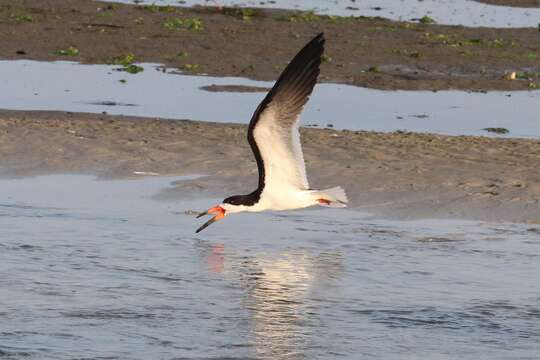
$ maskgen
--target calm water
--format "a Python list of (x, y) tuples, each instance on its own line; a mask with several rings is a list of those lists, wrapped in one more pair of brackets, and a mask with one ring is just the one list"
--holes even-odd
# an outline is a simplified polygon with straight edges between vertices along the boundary
[[(426, 15), (431, 17), (441, 24), (460, 25), (476, 27), (480, 26), (495, 27), (537, 27), (540, 17), (540, 8), (524, 8), (488, 5), (471, 0), (360, 0), (356, 1), (346, 0), (274, 0), (270, 1), (264, 0), (187, 0), (180, 2), (176, 0), (143, 0), (142, 4), (173, 5), (189, 6), (198, 5), (214, 5), (264, 7), (303, 10), (312, 10), (321, 14), (347, 16), (378, 16), (401, 21), (413, 21)], [(108, 0), (114, 2), (133, 3), (133, 0)]]
[(207, 209), (215, 201), (163, 202), (151, 198), (176, 178), (163, 178), (123, 181), (98, 181), (82, 176), (48, 176), (29, 179), (0, 180), (0, 357), (18, 359), (318, 359), (537, 359), (540, 352), (540, 228), (526, 225), (431, 220), (406, 222), (371, 219), (360, 213), (327, 209), (231, 216), (195, 236), (194, 231), (202, 221), (184, 211)]
[[(115, 114), (222, 122), (247, 123), (265, 93), (211, 92), (200, 89), (210, 85), (243, 85), (259, 87), (271, 87), (273, 82), (254, 81), (242, 78), (178, 75), (164, 72), (155, 64), (143, 64), (145, 71), (134, 76), (114, 70), (115, 66), (105, 65), (84, 65), (68, 62), (43, 62), (20, 60), (16, 61), (0, 61), (0, 88), (11, 89), (0, 96), (0, 108), (23, 110), (56, 110)], [(509, 130), (508, 137), (540, 138), (540, 124), (538, 113), (540, 106), (540, 91), (490, 92), (486, 94), (461, 91), (383, 91), (338, 84), (318, 84), (302, 115), (302, 126), (313, 125), (324, 128), (329, 124), (338, 129), (385, 131), (404, 130), (418, 132), (431, 132), (454, 135), (473, 135), (496, 136), (482, 129), (491, 127), (502, 127)], [(120, 83), (120, 79), (127, 79), (127, 83)]]

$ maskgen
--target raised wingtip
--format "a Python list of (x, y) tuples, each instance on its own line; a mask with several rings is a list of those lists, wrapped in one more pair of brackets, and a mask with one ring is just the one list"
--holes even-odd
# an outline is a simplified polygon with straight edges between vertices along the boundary
[(324, 44), (325, 40), (324, 32), (321, 32), (313, 38), (311, 42), (317, 42), (321, 44)]

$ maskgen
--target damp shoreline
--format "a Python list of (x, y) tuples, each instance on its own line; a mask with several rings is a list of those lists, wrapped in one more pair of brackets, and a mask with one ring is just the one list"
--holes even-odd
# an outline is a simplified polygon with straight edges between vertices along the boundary
[[(540, 223), (540, 141), (532, 139), (503, 139), (469, 136), (451, 136), (402, 132), (384, 133), (326, 129), (301, 128), (301, 132), (310, 186), (320, 188), (341, 185), (347, 190), (351, 208), (397, 219), (445, 218)], [(4, 177), (21, 177), (48, 174), (90, 174), (105, 178), (129, 178), (143, 175), (166, 176), (205, 174), (202, 178), (178, 182), (176, 186), (163, 192), (161, 198), (176, 200), (207, 197), (220, 198), (249, 191), (256, 187), (257, 179), (256, 165), (247, 143), (245, 125), (107, 115), (58, 112), (1, 110), (0, 115), (0, 174)]]

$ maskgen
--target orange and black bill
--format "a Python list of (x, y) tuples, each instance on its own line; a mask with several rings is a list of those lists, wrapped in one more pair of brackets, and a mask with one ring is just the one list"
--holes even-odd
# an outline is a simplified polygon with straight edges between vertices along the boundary
[(216, 215), (196, 230), (196, 233), (198, 233), (213, 223), (225, 217), (225, 209), (224, 209), (218, 205), (210, 209), (205, 212), (201, 213), (196, 217), (199, 218), (205, 215), (213, 214), (215, 213)]

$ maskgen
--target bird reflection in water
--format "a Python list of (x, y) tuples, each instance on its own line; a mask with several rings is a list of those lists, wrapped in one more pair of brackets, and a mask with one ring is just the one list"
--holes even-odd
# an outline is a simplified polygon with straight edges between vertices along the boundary
[(331, 294), (336, 295), (337, 284), (343, 273), (343, 256), (340, 251), (326, 252), (316, 254), (304, 249), (292, 249), (280, 253), (255, 255), (235, 254), (222, 244), (207, 244), (204, 251), (200, 253), (208, 271), (215, 273), (224, 272), (228, 274), (227, 278), (241, 286), (246, 291), (242, 307), (249, 309), (253, 344), (257, 358), (268, 359), (287, 359), (306, 358), (305, 350), (317, 347), (313, 334), (320, 326), (320, 310), (317, 303), (318, 298), (327, 297)]

